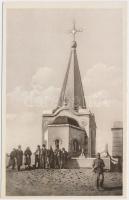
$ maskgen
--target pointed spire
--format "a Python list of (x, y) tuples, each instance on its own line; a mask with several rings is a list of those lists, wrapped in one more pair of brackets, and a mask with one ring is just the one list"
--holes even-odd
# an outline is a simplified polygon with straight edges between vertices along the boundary
[(76, 29), (75, 24), (74, 22), (72, 31), (69, 32), (73, 34), (73, 39), (71, 48), (71, 52), (70, 55), (67, 69), (64, 80), (58, 103), (58, 107), (66, 106), (66, 104), (69, 108), (77, 111), (79, 107), (82, 108), (86, 108), (86, 106), (84, 94), (81, 78), (78, 62), (76, 50), (77, 44), (75, 40), (75, 36), (77, 32), (81, 32), (81, 30)]

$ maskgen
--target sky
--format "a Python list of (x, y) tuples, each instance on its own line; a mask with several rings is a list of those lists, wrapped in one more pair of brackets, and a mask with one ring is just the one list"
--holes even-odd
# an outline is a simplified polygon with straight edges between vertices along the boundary
[(8, 9), (6, 17), (6, 148), (7, 152), (21, 144), (24, 150), (26, 146), (30, 146), (33, 151), (36, 148), (37, 144), (41, 144), (42, 128), (42, 116), (43, 112), (54, 109), (57, 105), (58, 100), (69, 58), (72, 39), (72, 35), (69, 34), (69, 31), (72, 27), (73, 20), (75, 20), (77, 28), (83, 29), (83, 32), (77, 34), (76, 40), (77, 42), (77, 53), (79, 65), (84, 91), (87, 106), (95, 115), (97, 127), (97, 151), (102, 151), (107, 143), (109, 144), (109, 152), (111, 152), (112, 137), (111, 130), (114, 121), (123, 121), (123, 74), (124, 68), (123, 45), (125, 38), (123, 38), (123, 9), (94, 9), (90, 8), (86, 9), (37, 9), (32, 9)]

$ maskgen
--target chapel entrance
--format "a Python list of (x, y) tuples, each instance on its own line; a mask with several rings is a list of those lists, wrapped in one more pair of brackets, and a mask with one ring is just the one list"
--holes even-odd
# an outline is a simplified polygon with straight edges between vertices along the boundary
[(79, 150), (79, 144), (77, 139), (74, 139), (73, 142), (73, 150), (76, 154)]
[(55, 148), (58, 148), (59, 150), (59, 139), (56, 139), (55, 142)]

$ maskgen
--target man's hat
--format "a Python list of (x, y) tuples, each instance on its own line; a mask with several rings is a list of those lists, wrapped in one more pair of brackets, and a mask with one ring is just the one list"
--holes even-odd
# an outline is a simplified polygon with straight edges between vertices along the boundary
[(46, 145), (44, 144), (41, 146), (46, 147)]

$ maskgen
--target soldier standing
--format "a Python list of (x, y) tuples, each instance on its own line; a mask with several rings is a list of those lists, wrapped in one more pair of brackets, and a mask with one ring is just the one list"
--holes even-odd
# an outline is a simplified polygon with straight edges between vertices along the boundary
[(24, 153), (25, 159), (25, 170), (27, 165), (28, 170), (29, 168), (30, 170), (31, 161), (31, 157), (32, 153), (29, 147), (27, 147)]
[(60, 151), (58, 147), (56, 147), (56, 149), (54, 151), (54, 168), (60, 168)]
[(20, 167), (22, 166), (23, 160), (23, 152), (21, 148), (21, 145), (19, 145), (17, 151), (16, 149), (16, 153), (17, 167), (18, 171), (20, 171)]
[(47, 157), (46, 160), (46, 168), (50, 168), (50, 149), (47, 149), (46, 156)]
[(50, 168), (54, 168), (54, 153), (51, 145), (50, 147), (50, 157), (49, 158)]
[(57, 154), (57, 160), (58, 168), (61, 169), (61, 151), (62, 150), (58, 149)]
[(14, 170), (16, 163), (15, 158), (16, 160), (16, 149), (14, 147), (10, 154), (9, 163), (7, 167), (8, 169), (11, 165), (13, 170)]
[(47, 156), (47, 152), (46, 145), (44, 144), (42, 145), (41, 156), (41, 164), (43, 169), (47, 168), (46, 167)]
[(54, 153), (54, 168), (56, 168), (57, 164), (57, 152), (55, 148)]
[(97, 157), (93, 162), (93, 169), (96, 175), (96, 185), (97, 189), (103, 189), (104, 175), (104, 169), (105, 165), (104, 162), (100, 157), (100, 153), (97, 153), (96, 157)]
[[(36, 150), (34, 154), (35, 154), (35, 168), (40, 168), (40, 166), (41, 162), (40, 164), (41, 151), (40, 145), (38, 145)], [(38, 163), (38, 167), (37, 165)]]
[(64, 149), (66, 148), (62, 148), (61, 155), (61, 168), (65, 168), (66, 163), (67, 161), (67, 157), (68, 155), (66, 150)]

